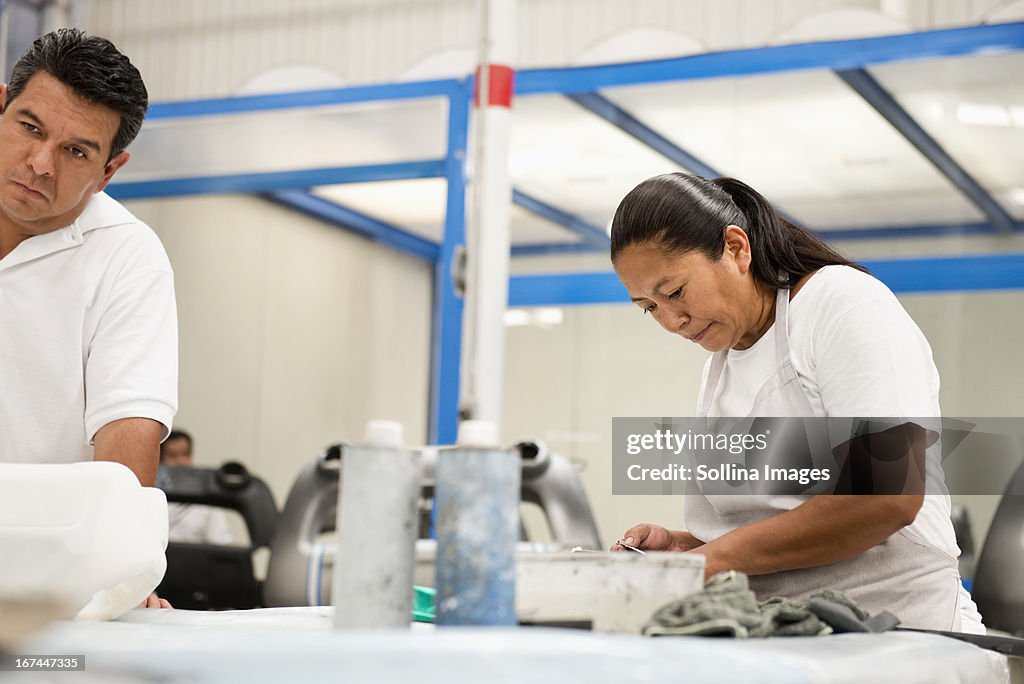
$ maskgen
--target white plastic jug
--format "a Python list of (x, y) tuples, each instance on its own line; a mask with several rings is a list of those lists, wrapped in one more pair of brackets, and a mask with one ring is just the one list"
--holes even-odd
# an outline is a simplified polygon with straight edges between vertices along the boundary
[(65, 618), (107, 620), (116, 618), (139, 604), (156, 588), (165, 573), (168, 524), (166, 497), (161, 490), (141, 486), (132, 471), (123, 465), (111, 462), (85, 462), (69, 464), (0, 464), (0, 599), (63, 605)]

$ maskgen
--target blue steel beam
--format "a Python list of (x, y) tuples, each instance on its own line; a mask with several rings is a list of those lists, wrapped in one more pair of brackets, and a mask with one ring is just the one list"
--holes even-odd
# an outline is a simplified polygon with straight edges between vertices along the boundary
[(297, 190), (284, 190), (265, 193), (264, 197), (276, 203), (338, 226), (348, 229), (399, 251), (421, 259), (434, 262), (440, 254), (439, 246), (418, 236), (409, 233), (397, 227), (305, 191)]
[(630, 113), (596, 92), (568, 95), (570, 99), (582, 107), (602, 118), (692, 173), (711, 179), (722, 175), (718, 171), (681, 148), (642, 122)]
[(981, 210), (998, 232), (1008, 234), (1014, 230), (1014, 220), (973, 177), (954, 160), (899, 104), (872, 76), (862, 69), (836, 70), (837, 75), (866, 101), (920, 152), (976, 206)]
[(862, 264), (897, 294), (1014, 290), (1024, 289), (1024, 252), (958, 257), (866, 261)]
[[(989, 223), (954, 223), (952, 224), (933, 224), (863, 228), (841, 228), (812, 231), (828, 242), (898, 238), (924, 238), (958, 236), (991, 235), (997, 231)], [(515, 245), (512, 249), (512, 256), (537, 256), (574, 253), (589, 253), (607, 250), (607, 247), (600, 247), (586, 243), (577, 242), (573, 243), (534, 243)], [(1024, 232), (1024, 223), (1017, 222), (1014, 229)]]
[(450, 98), (447, 151), (444, 173), (447, 180), (445, 227), (440, 256), (435, 265), (433, 319), (431, 335), (431, 364), (430, 369), (428, 444), (453, 444), (456, 438), (459, 416), (459, 398), (461, 386), (461, 361), (464, 300), (460, 292), (456, 292), (454, 278), (460, 252), (465, 243), (466, 206), (465, 195), (467, 181), (465, 164), (469, 122), (470, 89)]
[(424, 160), (419, 161), (359, 166), (336, 167), (287, 171), (188, 177), (142, 181), (115, 182), (108, 185), (108, 194), (120, 200), (169, 197), (188, 195), (229, 193), (255, 193), (286, 189), (300, 189), (324, 185), (426, 178), (444, 176), (446, 163), (442, 160)]
[[(1015, 290), (1024, 289), (1024, 252), (976, 256), (864, 261), (860, 262), (897, 294)], [(627, 291), (613, 271), (587, 273), (520, 275), (509, 278), (509, 307), (563, 306), (597, 304), (630, 304)]]
[[(722, 175), (719, 171), (697, 158), (642, 122), (633, 115), (598, 93), (568, 94), (569, 98), (584, 108), (602, 118), (626, 133), (690, 172), (711, 180)], [(794, 217), (781, 213), (785, 219), (795, 225), (801, 225)]]
[(146, 117), (147, 121), (250, 113), (283, 109), (306, 108), (347, 104), (359, 104), (372, 101), (388, 101), (449, 96), (459, 91), (459, 80), (444, 80), (381, 84), (329, 89), (246, 96), (155, 103), (151, 105)]
[(516, 71), (516, 96), (546, 93), (588, 93), (607, 88), (708, 78), (730, 77), (813, 69), (841, 70), (909, 60), (1000, 53), (1024, 49), (1024, 22), (1018, 22), (886, 36), (705, 53), (670, 59), (620, 64)]
[(607, 253), (609, 249), (608, 245), (603, 246), (582, 242), (575, 242), (571, 243), (545, 243), (512, 245), (511, 252), (511, 257), (530, 256), (539, 256), (563, 254), (570, 254), (603, 252)]
[(817, 235), (827, 241), (863, 240), (897, 238), (920, 238), (979, 235), (992, 235), (997, 231), (990, 223), (956, 223), (949, 224), (890, 226), (871, 228), (841, 228), (815, 231)]
[(580, 236), (588, 243), (607, 250), (611, 239), (605, 231), (576, 216), (513, 188), (513, 202), (520, 207), (545, 219), (563, 227)]
[(518, 275), (511, 276), (509, 280), (509, 297), (508, 306), (512, 308), (598, 304), (621, 304), (630, 302), (627, 291), (613, 271), (591, 272)]

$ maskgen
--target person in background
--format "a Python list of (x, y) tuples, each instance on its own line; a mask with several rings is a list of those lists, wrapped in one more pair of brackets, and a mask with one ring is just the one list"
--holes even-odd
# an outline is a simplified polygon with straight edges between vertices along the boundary
[[(228, 545), (232, 543), (233, 539), (224, 511), (220, 508), (197, 504), (188, 504), (168, 502), (169, 530), (169, 541), (176, 542)], [(192, 455), (193, 441), (189, 433), (182, 430), (172, 430), (160, 449), (160, 462), (162, 466), (193, 467)]]
[[(8, 84), (0, 84), (0, 387), (0, 461), (27, 463), (63, 463), (94, 460), (118, 462), (130, 468), (145, 487), (154, 485), (160, 443), (169, 431), (177, 406), (177, 323), (172, 268), (156, 233), (102, 191), (130, 158), (127, 147), (139, 132), (148, 107), (148, 93), (139, 72), (111, 42), (67, 27), (39, 37), (13, 68)], [(153, 594), (147, 604), (151, 607), (169, 607)]]
[[(938, 375), (927, 340), (890, 290), (862, 268), (839, 255), (814, 234), (788, 223), (756, 190), (733, 178), (713, 179), (675, 173), (644, 180), (621, 201), (612, 223), (610, 260), (634, 303), (666, 330), (713, 353), (705, 366), (697, 416), (720, 417), (940, 417)], [(928, 472), (927, 494), (837, 495), (692, 494), (684, 497), (685, 530), (670, 530), (655, 524), (638, 524), (622, 534), (622, 543), (646, 550), (703, 553), (707, 576), (730, 569), (745, 572), (760, 599), (775, 595), (799, 599), (825, 589), (841, 590), (871, 613), (891, 610), (909, 627), (984, 633), (980, 615), (960, 582), (949, 498), (940, 470)], [(913, 456), (939, 446), (924, 428), (908, 420), (904, 425)], [(661, 380), (666, 369), (654, 368), (638, 350), (635, 366)]]

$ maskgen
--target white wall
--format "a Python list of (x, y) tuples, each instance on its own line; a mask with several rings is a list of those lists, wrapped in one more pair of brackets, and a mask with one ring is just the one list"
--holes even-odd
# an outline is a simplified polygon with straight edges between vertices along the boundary
[(226, 460), (239, 460), (267, 481), (281, 506), (302, 467), (330, 442), (361, 439), (366, 420), (385, 417), (403, 421), (410, 444), (425, 441), (431, 306), (430, 265), (262, 200), (237, 195), (128, 203), (128, 208), (158, 231), (175, 270), (180, 332), (180, 409), (174, 422), (194, 435), (197, 465), (215, 466)]

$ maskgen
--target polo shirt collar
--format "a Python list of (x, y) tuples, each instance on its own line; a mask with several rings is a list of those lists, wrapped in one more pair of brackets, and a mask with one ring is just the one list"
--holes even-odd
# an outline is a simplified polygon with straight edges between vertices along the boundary
[(71, 224), (62, 228), (26, 239), (4, 258), (0, 260), (0, 271), (50, 254), (81, 245), (84, 241), (84, 234), (92, 230), (130, 223), (135, 220), (134, 216), (104, 192), (100, 192), (93, 195), (82, 214)]

